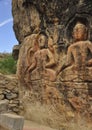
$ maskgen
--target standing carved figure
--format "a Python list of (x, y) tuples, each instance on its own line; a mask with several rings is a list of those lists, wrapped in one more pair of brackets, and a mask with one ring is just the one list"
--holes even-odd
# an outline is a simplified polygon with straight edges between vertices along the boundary
[(54, 58), (53, 54), (49, 48), (45, 48), (46, 45), (47, 47), (47, 40), (45, 35), (43, 34), (39, 34), (36, 39), (37, 44), (38, 42), (39, 49), (34, 53), (33, 58), (32, 64), (29, 66), (28, 71), (30, 74), (30, 81), (41, 80), (39, 79), (44, 79), (48, 80), (53, 81), (56, 79), (56, 75), (54, 70), (50, 68), (56, 64)]

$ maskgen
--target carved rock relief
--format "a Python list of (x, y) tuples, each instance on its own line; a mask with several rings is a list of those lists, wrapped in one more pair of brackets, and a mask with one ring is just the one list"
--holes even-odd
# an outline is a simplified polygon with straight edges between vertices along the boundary
[[(17, 73), (21, 83), (22, 83), (24, 87), (26, 87), (24, 90), (24, 95), (22, 92), (22, 96), (25, 96), (25, 89), (28, 91), (29, 97), (33, 98), (34, 101), (39, 101), (43, 104), (55, 104), (56, 106), (62, 104), (63, 101), (65, 105), (67, 100), (67, 103), (71, 104), (73, 110), (76, 110), (77, 112), (81, 112), (86, 109), (87, 105), (88, 103), (89, 105), (89, 97), (91, 97), (89, 85), (90, 86), (92, 85), (87, 81), (90, 81), (91, 83), (92, 59), (91, 55), (92, 51), (92, 46), (91, 42), (87, 39), (88, 35), (87, 36), (88, 31), (85, 25), (81, 23), (77, 23), (74, 28), (73, 31), (73, 42), (68, 48), (66, 56), (64, 61), (59, 59), (61, 58), (57, 50), (57, 45), (54, 45), (53, 39), (52, 37), (48, 37), (46, 33), (42, 32), (41, 32), (37, 34), (33, 34), (25, 39), (23, 44), (20, 50), (20, 53), (18, 63), (18, 69)], [(82, 108), (81, 105), (85, 105)], [(62, 58), (64, 58), (63, 55), (62, 53)], [(60, 105), (59, 108), (60, 110)]]
[[(70, 26), (68, 23), (68, 27), (61, 23), (60, 19), (56, 16), (48, 20), (49, 21), (48, 23), (44, 17), (42, 21), (39, 20), (39, 24), (34, 26), (35, 27), (31, 33), (24, 37), (20, 50), (18, 62), (17, 73), (19, 79), (21, 91), (20, 92), (21, 98), (28, 98), (32, 99), (28, 102), (40, 102), (41, 104), (52, 105), (52, 104), (56, 105), (57, 111), (61, 110), (62, 104), (66, 106), (65, 108), (72, 109), (73, 112), (77, 111), (78, 113), (82, 113), (86, 110), (88, 114), (89, 113), (90, 113), (92, 105), (90, 104), (92, 97), (92, 63), (92, 44), (90, 40), (90, 22), (84, 22), (84, 19), (80, 18), (79, 19), (80, 15), (77, 16), (79, 17), (73, 17), (74, 21), (70, 22)], [(41, 25), (40, 21), (41, 22), (42, 22), (42, 27)], [(32, 16), (33, 20), (35, 19)], [(65, 32), (67, 32), (66, 34), (65, 36)], [(86, 24), (89, 23), (88, 25)], [(28, 97), (25, 96), (27, 95)], [(39, 18), (40, 19), (40, 15)]]

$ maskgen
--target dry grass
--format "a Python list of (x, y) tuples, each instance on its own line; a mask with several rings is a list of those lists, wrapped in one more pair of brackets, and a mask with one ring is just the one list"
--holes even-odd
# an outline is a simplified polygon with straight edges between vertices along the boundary
[(40, 105), (42, 104), (35, 102), (37, 103), (27, 104), (27, 102), (25, 102), (24, 105), (25, 110), (24, 114), (26, 119), (36, 122), (40, 124), (48, 126), (52, 128), (54, 128), (58, 130), (92, 130), (92, 125), (87, 123), (87, 121), (86, 120), (82, 118), (83, 119), (79, 118), (75, 119), (75, 115), (72, 112), (68, 113), (70, 112), (65, 112), (65, 111), (62, 107), (62, 111), (61, 112), (56, 109), (57, 108), (53, 105)]

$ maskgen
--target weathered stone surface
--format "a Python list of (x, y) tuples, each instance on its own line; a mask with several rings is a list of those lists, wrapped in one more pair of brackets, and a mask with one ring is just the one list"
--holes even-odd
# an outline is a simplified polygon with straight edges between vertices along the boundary
[(8, 107), (9, 101), (5, 100), (1, 100), (3, 101), (0, 101), (0, 113), (3, 113), (8, 112)]
[(23, 117), (11, 114), (7, 113), (9, 114), (5, 113), (7, 114), (1, 114), (0, 117), (0, 126), (5, 130), (22, 130), (23, 128), (24, 122), (24, 118)]
[[(90, 112), (92, 108), (91, 102), (92, 94), (92, 36), (91, 31), (92, 33), (92, 17), (91, 19), (92, 11), (92, 1), (88, 0), (65, 0), (67, 1), (61, 0), (62, 1), (54, 0), (51, 1), (47, 0), (39, 1), (41, 0), (13, 0), (12, 3), (13, 7), (12, 9), (14, 20), (14, 30), (17, 38), (21, 46), (19, 54), (18, 62), (17, 67), (17, 74), (19, 82), (20, 96), (20, 101), (24, 108), (25, 113), (24, 114), (26, 118), (31, 119), (37, 121), (41, 123), (46, 123), (50, 126), (61, 129), (61, 122), (77, 120), (78, 116), (82, 117), (86, 117), (88, 120), (92, 120), (92, 116)], [(45, 111), (44, 116), (42, 113)], [(42, 108), (38, 107), (42, 105)], [(52, 121), (55, 120), (56, 122)]]
[(21, 46), (19, 45), (15, 45), (13, 48), (12, 55), (15, 60), (19, 59), (18, 58), (19, 52), (19, 50)]
[(19, 96), (15, 93), (7, 93), (6, 96), (6, 98), (10, 100), (18, 97)]
[(0, 74), (0, 101), (2, 102), (6, 102), (7, 99), (8, 103), (8, 107), (7, 110), (12, 111), (13, 113), (12, 105), (15, 105), (17, 108), (18, 110), (19, 103), (18, 99), (19, 101), (18, 97), (19, 99), (19, 95), (18, 92), (19, 94), (18, 82), (16, 76), (12, 75), (6, 75)]
[[(44, 1), (36, 0), (28, 0), (30, 1), (24, 0), (17, 0), (19, 1), (13, 0), (12, 4), (13, 6), (12, 10), (14, 19), (14, 28), (16, 36), (19, 41), (20, 42), (24, 40), (24, 38), (33, 33), (38, 31), (39, 30), (38, 28), (42, 29), (48, 28), (48, 32), (49, 30), (50, 34), (53, 34), (53, 24), (54, 18), (58, 18), (59, 20), (59, 25), (63, 25), (61, 29), (60, 30), (60, 37), (68, 37), (70, 40), (71, 30), (72, 30), (71, 26), (74, 26), (75, 22), (79, 20), (86, 22), (88, 23), (85, 23), (89, 25), (91, 21), (92, 20), (90, 16), (92, 15), (92, 1), (88, 0), (83, 0), (81, 3), (81, 0), (66, 0), (68, 1), (60, 0), (62, 1), (54, 0), (51, 1), (47, 0), (42, 0)], [(25, 19), (23, 20), (22, 18), (24, 17)], [(91, 27), (90, 29), (90, 34), (91, 32)]]
[(4, 95), (2, 94), (0, 94), (0, 100), (3, 100), (4, 99)]
[(9, 130), (6, 128), (2, 128), (4, 127), (0, 126), (0, 130)]

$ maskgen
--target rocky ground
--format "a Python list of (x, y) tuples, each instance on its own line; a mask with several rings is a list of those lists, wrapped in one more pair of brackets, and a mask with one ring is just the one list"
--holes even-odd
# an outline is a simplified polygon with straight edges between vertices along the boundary
[(30, 121), (26, 120), (25, 119), (24, 126), (23, 130), (55, 130), (57, 129), (53, 129), (49, 127), (42, 125), (38, 125), (40, 124)]
[(67, 124), (68, 127), (66, 128), (62, 127), (61, 129), (56, 129), (52, 128), (42, 125), (40, 125), (36, 123), (31, 121), (25, 120), (23, 130), (92, 130), (92, 125), (90, 124), (92, 123), (86, 124), (83, 122), (81, 121), (77, 123), (79, 124), (73, 123), (69, 124), (68, 122)]

